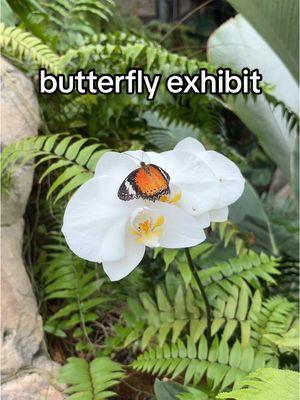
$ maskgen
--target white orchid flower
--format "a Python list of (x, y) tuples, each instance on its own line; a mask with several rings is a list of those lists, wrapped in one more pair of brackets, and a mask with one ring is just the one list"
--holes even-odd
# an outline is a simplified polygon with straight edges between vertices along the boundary
[[(178, 144), (174, 150), (160, 154), (138, 151), (123, 153), (107, 152), (99, 161), (93, 178), (79, 188), (68, 203), (65, 213), (62, 231), (71, 250), (80, 257), (95, 262), (101, 262), (106, 273), (113, 281), (121, 279), (130, 273), (142, 260), (146, 247), (184, 248), (194, 246), (205, 240), (203, 227), (208, 226), (210, 220), (226, 220), (228, 212), (227, 207), (239, 197), (243, 191), (244, 181), (237, 166), (225, 157), (215, 152), (206, 151), (198, 141), (188, 137)], [(127, 201), (121, 200), (118, 196), (120, 185), (130, 173), (140, 167), (140, 161), (161, 167), (170, 177), (170, 194), (164, 195), (157, 201), (146, 200), (139, 198)]]
[[(175, 146), (173, 155), (171, 155), (171, 158), (180, 157), (177, 152), (182, 151), (195, 156), (201, 161), (201, 166), (204, 172), (204, 165), (210, 170), (210, 174), (206, 174), (206, 183), (204, 178), (202, 187), (201, 187), (197, 196), (192, 195), (187, 203), (190, 204), (190, 212), (194, 214), (198, 220), (203, 222), (203, 226), (207, 227), (210, 222), (222, 222), (227, 220), (229, 211), (228, 206), (234, 203), (242, 194), (244, 190), (245, 181), (237, 165), (225, 156), (215, 151), (205, 149), (203, 145), (198, 140), (188, 137), (181, 141)], [(163, 153), (164, 158), (170, 158), (170, 153), (171, 152)], [(206, 190), (201, 189), (204, 186)], [(189, 206), (183, 205), (185, 208)], [(206, 184), (209, 180), (209, 185)]]

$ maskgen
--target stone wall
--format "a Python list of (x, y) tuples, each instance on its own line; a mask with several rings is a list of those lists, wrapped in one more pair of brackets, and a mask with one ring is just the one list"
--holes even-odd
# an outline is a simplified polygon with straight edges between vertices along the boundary
[[(43, 326), (29, 278), (26, 272), (22, 257), (22, 249), (24, 222), (23, 216), (31, 189), (33, 176), (33, 167), (29, 165), (17, 170), (13, 177), (10, 195), (2, 194), (1, 221), (1, 360), (1, 377), (2, 381), (1, 394), (1, 400), (48, 400), (59, 400), (63, 398), (62, 393), (51, 384), (60, 366), (46, 358), (43, 336)], [(31, 81), (2, 57), (1, 62), (1, 142), (2, 148), (22, 138), (37, 135), (39, 120), (38, 106), (33, 87)]]

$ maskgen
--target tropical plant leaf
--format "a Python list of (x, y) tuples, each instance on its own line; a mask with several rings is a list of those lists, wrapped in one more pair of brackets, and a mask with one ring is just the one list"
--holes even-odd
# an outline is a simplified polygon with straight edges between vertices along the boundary
[(184, 387), (178, 383), (170, 381), (164, 382), (157, 379), (156, 378), (154, 385), (154, 392), (157, 400), (174, 400), (178, 394), (183, 392), (184, 391)]
[(283, 370), (279, 370), (271, 368), (262, 368), (252, 373), (243, 381), (238, 385), (239, 389), (224, 393), (220, 393), (216, 398), (218, 399), (253, 400), (251, 399), (260, 400), (297, 400), (299, 397), (299, 391), (300, 375), (298, 372)]
[[(274, 85), (274, 95), (277, 99), (282, 101), (296, 113), (298, 113), (298, 103), (297, 99), (298, 87), (296, 82), (280, 59), (244, 18), (239, 15), (226, 22), (211, 35), (208, 45), (208, 56), (212, 63), (218, 66), (227, 66), (236, 71), (240, 71), (246, 66), (251, 69), (257, 68), (263, 76), (263, 81)], [(268, 155), (283, 171), (287, 179), (290, 179), (290, 161), (292, 145), (296, 129), (290, 129), (290, 123), (283, 115), (280, 107), (271, 106), (264, 96), (256, 96), (254, 100), (251, 96), (235, 95), (226, 97), (226, 102), (232, 110), (258, 138), (263, 148)]]
[(299, 57), (299, 48), (298, 44), (299, 34), (299, 26), (298, 22), (299, 16), (299, 2), (296, 0), (280, 0), (282, 1), (255, 0), (250, 2), (246, 0), (229, 0), (233, 7), (247, 19), (250, 23), (280, 57), (292, 74), (295, 80), (299, 80), (299, 67), (298, 63)]

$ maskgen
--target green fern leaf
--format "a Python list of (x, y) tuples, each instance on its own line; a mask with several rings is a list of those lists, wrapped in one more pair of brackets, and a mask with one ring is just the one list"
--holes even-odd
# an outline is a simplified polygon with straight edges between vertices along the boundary
[(91, 331), (88, 325), (98, 319), (97, 308), (105, 301), (105, 297), (98, 297), (96, 296), (105, 279), (97, 279), (97, 271), (93, 270), (86, 270), (83, 261), (72, 255), (66, 247), (58, 243), (57, 245), (47, 246), (47, 252), (52, 255), (48, 261), (43, 259), (42, 264), (42, 278), (44, 297), (44, 301), (55, 300), (60, 302), (60, 306), (57, 311), (48, 318), (45, 323), (44, 328), (46, 332), (62, 337), (66, 337), (66, 331), (71, 331), (79, 344), (82, 339), (87, 346), (88, 350), (91, 346), (89, 335)]
[(42, 174), (39, 181), (41, 182), (51, 173), (57, 176), (50, 187), (47, 196), (48, 200), (54, 192), (57, 191), (54, 203), (61, 199), (91, 178), (98, 162), (100, 158), (107, 150), (103, 150), (99, 142), (91, 144), (89, 140), (84, 138), (62, 134), (57, 134), (49, 136), (41, 136), (22, 140), (5, 148), (1, 156), (1, 175), (10, 177), (14, 170), (25, 164), (35, 158), (37, 166), (51, 161), (51, 164)]
[(216, 398), (218, 399), (253, 400), (251, 399), (260, 400), (297, 400), (299, 397), (299, 392), (300, 374), (297, 372), (285, 370), (280, 370), (269, 368), (258, 369), (258, 370), (251, 374), (243, 381), (238, 385), (239, 389), (224, 393), (220, 393)]
[(288, 332), (290, 325), (291, 317), (295, 313), (296, 305), (290, 302), (287, 299), (277, 296), (269, 299), (250, 313), (249, 317), (252, 329), (251, 330), (251, 342), (254, 348), (264, 348), (265, 353), (273, 354), (276, 347), (272, 345), (272, 341), (270, 341), (270, 336), (275, 337), (272, 335), (283, 335)]
[(72, 357), (68, 359), (68, 363), (61, 368), (60, 371), (58, 381), (61, 384), (66, 384), (69, 386), (63, 391), (69, 395), (67, 399), (74, 400), (100, 400), (115, 396), (115, 393), (109, 389), (119, 383), (119, 380), (123, 378), (124, 374), (121, 365), (105, 357), (99, 357), (90, 362), (80, 358)]
[(56, 54), (46, 45), (39, 39), (30, 33), (15, 27), (6, 27), (3, 22), (0, 25), (0, 46), (3, 51), (9, 55), (16, 57), (19, 61), (23, 62), (24, 60), (31, 61), (39, 67), (43, 67), (55, 74), (57, 74), (61, 72), (59, 56)]
[(224, 340), (219, 341), (216, 335), (210, 349), (207, 351), (207, 343), (205, 337), (202, 335), (197, 346), (190, 337), (186, 342), (178, 341), (170, 346), (166, 344), (162, 347), (157, 347), (143, 353), (132, 364), (133, 368), (144, 372), (156, 374), (159, 376), (164, 375), (171, 376), (171, 380), (184, 372), (184, 385), (189, 384), (192, 380), (194, 384), (198, 384), (205, 374), (209, 385), (213, 391), (218, 387), (225, 388), (232, 384), (236, 385), (251, 371), (258, 367), (263, 367), (267, 364), (261, 352), (255, 353), (254, 349), (249, 345), (242, 348), (241, 343), (237, 341), (231, 350), (229, 346)]
[[(223, 340), (227, 342), (238, 334), (244, 348), (251, 342), (255, 348), (266, 347), (270, 350), (273, 345), (265, 338), (261, 342), (259, 332), (270, 333), (284, 325), (279, 322), (279, 327), (274, 321), (274, 326), (257, 322), (253, 324), (253, 315), (260, 314), (266, 305), (262, 301), (260, 293), (260, 276), (270, 282), (272, 274), (277, 274), (278, 260), (269, 258), (263, 254), (259, 256), (253, 252), (249, 252), (241, 257), (232, 259), (225, 263), (203, 270), (199, 274), (205, 286), (213, 312), (212, 335), (221, 334)], [(203, 300), (198, 291), (191, 282), (183, 282), (180, 277), (170, 272), (166, 276), (165, 285), (158, 284), (152, 297), (149, 293), (141, 293), (139, 302), (140, 312), (135, 312), (137, 301), (130, 300), (127, 311), (124, 316), (126, 326), (122, 330), (118, 325), (118, 331), (121, 336), (115, 338), (119, 344), (123, 342), (124, 347), (128, 346), (134, 341), (140, 340), (140, 345), (143, 350), (151, 343), (158, 343), (161, 347), (166, 343), (174, 343), (188, 333), (195, 344), (207, 328), (207, 324)], [(295, 306), (287, 301), (287, 309), (291, 311)], [(251, 285), (258, 288), (252, 296)], [(279, 331), (286, 332), (288, 327)]]

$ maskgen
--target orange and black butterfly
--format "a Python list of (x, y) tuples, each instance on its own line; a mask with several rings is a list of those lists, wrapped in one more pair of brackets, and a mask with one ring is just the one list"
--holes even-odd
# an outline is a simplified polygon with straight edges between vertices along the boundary
[(118, 191), (118, 197), (122, 200), (127, 201), (140, 198), (147, 200), (153, 201), (157, 201), (164, 195), (170, 194), (170, 190), (169, 186), (170, 176), (161, 168), (153, 164), (147, 164), (144, 162), (140, 162), (140, 167), (131, 172), (126, 178), (121, 185)]

